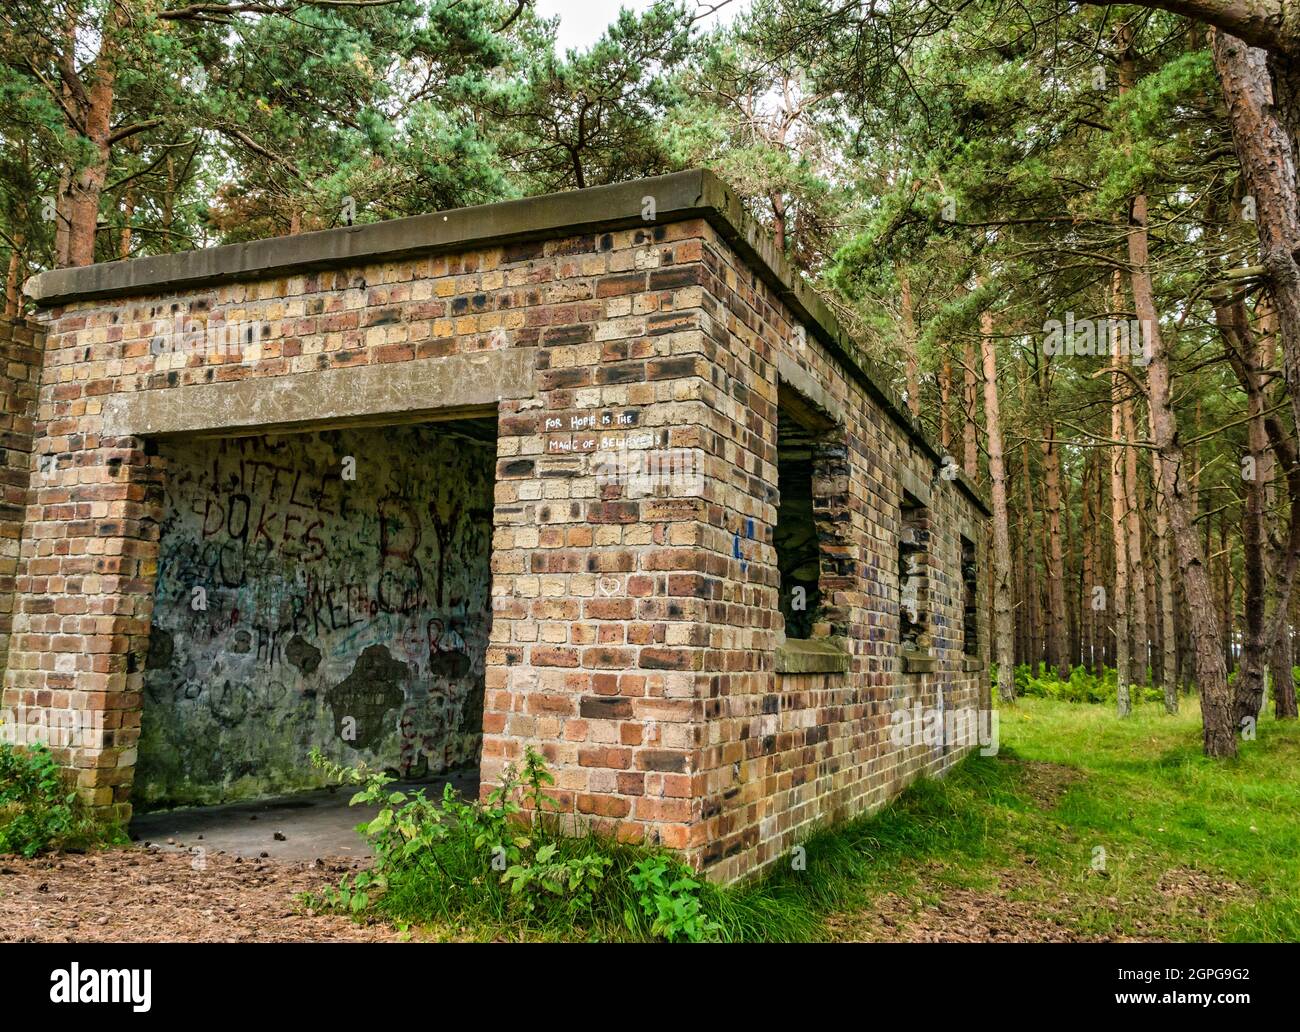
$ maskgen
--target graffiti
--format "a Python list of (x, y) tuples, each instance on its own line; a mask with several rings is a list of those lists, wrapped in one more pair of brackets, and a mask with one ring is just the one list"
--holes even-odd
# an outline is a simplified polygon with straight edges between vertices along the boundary
[(290, 641), (286, 650), (286, 659), (303, 674), (308, 675), (314, 673), (321, 661), (321, 651), (310, 644), (299, 633)]
[(423, 587), (423, 576), (419, 563), (414, 560), (422, 537), (419, 520), (406, 499), (390, 495), (381, 500), (379, 507), (379, 548), (381, 567), (377, 597), (379, 608), (386, 612), (411, 612), (421, 606)]
[(453, 503), (449, 516), (443, 518), (436, 501), (430, 501), (428, 509), (439, 545), (437, 565), (437, 576), (436, 583), (437, 603), (440, 607), (446, 604), (445, 583), (447, 560), (451, 553), (451, 539), (460, 516), (461, 508), (459, 502)]
[(225, 680), (209, 688), (208, 708), (215, 720), (224, 727), (233, 728), (276, 712), (280, 703), (288, 693), (287, 687), (276, 679), (255, 686), (233, 683), (229, 680)]
[(354, 717), (352, 741), (357, 749), (371, 745), (382, 733), (384, 718), (404, 701), (405, 695), (402, 686), (406, 681), (407, 665), (392, 658), (386, 646), (376, 644), (365, 649), (347, 678), (326, 692), (326, 698), (334, 714), (335, 734), (342, 738), (344, 719)]
[[(481, 738), (485, 651), (489, 632), (493, 449), (422, 425), (378, 430), (354, 429), (266, 438), (169, 442), (161, 447), (167, 465), (153, 622), (145, 668), (146, 700), (135, 794), (139, 802), (204, 802), (284, 791), (314, 783), (306, 753), (315, 745), (342, 762), (361, 760), (418, 777), (476, 761)], [(361, 456), (358, 479), (344, 484), (339, 476), (341, 455)], [(205, 590), (205, 609), (188, 605), (195, 587)], [(344, 719), (355, 721), (351, 735), (341, 735)]]

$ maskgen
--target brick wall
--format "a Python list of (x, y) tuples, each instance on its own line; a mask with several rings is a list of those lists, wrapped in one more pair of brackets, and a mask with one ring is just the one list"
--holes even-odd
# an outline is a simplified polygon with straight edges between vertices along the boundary
[[(14, 600), (14, 589), (30, 471), (36, 397), (44, 338), (39, 326), (20, 320), (0, 317), (0, 679), (7, 664)], [(7, 710), (11, 703), (6, 699), (0, 709)]]
[[(945, 769), (962, 749), (891, 741), (891, 716), (903, 706), (957, 707), (978, 702), (981, 675), (964, 655), (959, 534), (983, 541), (981, 514), (955, 486), (936, 477), (935, 457), (891, 417), (874, 394), (703, 217), (212, 286), (51, 307), (35, 444), (41, 460), (23, 538), (7, 690), (40, 706), (95, 714), (97, 735), (62, 755), (93, 802), (129, 813), (166, 461), (145, 439), (108, 436), (101, 418), (107, 396), (298, 373), (510, 349), (530, 355), (537, 390), (498, 404), (492, 559), (493, 617), (485, 664), (482, 772), (486, 787), (531, 744), (545, 753), (558, 778), (554, 793), (565, 811), (628, 838), (680, 848), (715, 879), (730, 880), (772, 864), (817, 821), (848, 816), (881, 803), (919, 772)], [(775, 552), (777, 404), (783, 368), (838, 418), (814, 471), (816, 518), (824, 534), (818, 634), (847, 654), (848, 671), (778, 672), (782, 627)], [(927, 601), (934, 669), (907, 673), (899, 652), (897, 550), (903, 489), (930, 505), (931, 535)], [(191, 339), (173, 347), (178, 324)]]
[[(917, 743), (899, 749), (891, 739), (891, 715), (901, 707), (978, 707), (983, 676), (963, 655), (960, 535), (982, 537), (980, 517), (968, 500), (936, 475), (936, 465), (791, 312), (718, 235), (706, 226), (703, 257), (706, 356), (713, 371), (704, 396), (705, 434), (721, 470), (702, 545), (712, 551), (716, 579), (707, 613), (707, 670), (697, 684), (706, 734), (692, 758), (700, 810), (692, 829), (691, 850), (720, 880), (729, 880), (775, 861), (821, 820), (841, 818), (879, 806), (919, 773), (940, 773), (964, 751)], [(843, 417), (843, 428), (827, 434), (836, 438), (835, 463), (819, 470), (822, 485), (813, 489), (823, 536), (822, 599), (827, 617), (819, 631), (835, 635), (851, 656), (848, 673), (777, 673), (779, 583), (771, 541), (775, 512), (778, 369), (783, 356), (811, 378)], [(927, 609), (934, 672), (905, 673), (900, 656), (897, 554), (904, 486), (927, 495), (931, 532)]]

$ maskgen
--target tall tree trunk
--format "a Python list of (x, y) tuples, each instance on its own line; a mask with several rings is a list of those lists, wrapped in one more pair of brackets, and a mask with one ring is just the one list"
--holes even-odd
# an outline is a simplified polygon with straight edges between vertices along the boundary
[(92, 145), (95, 156), (89, 163), (75, 172), (69, 182), (67, 210), (69, 222), (68, 235), (68, 264), (72, 266), (90, 265), (95, 261), (95, 246), (100, 200), (109, 169), (111, 121), (114, 102), (115, 75), (113, 60), (114, 45), (110, 37), (106, 37), (95, 65), (94, 80), (87, 93), (88, 101), (84, 119), (86, 137)]
[[(1266, 533), (1266, 510), (1264, 492), (1264, 478), (1268, 441), (1264, 423), (1266, 402), (1259, 376), (1257, 347), (1247, 345), (1247, 335), (1243, 333), (1241, 342), (1246, 351), (1235, 355), (1233, 362), (1247, 395), (1247, 442), (1249, 450), (1241, 470), (1245, 496), (1242, 535), (1244, 582), (1244, 630), (1240, 665), (1234, 690), (1234, 719), (1237, 724), (1257, 719), (1264, 705), (1266, 667), (1270, 643), (1267, 638), (1265, 549)], [(1230, 555), (1224, 555), (1225, 564), (1230, 562)]]
[(5, 315), (12, 318), (18, 314), (21, 306), (22, 270), (24, 265), (22, 251), (25, 239), (21, 233), (16, 233), (13, 238), (7, 270), (5, 289)]
[(951, 402), (952, 382), (952, 365), (951, 360), (946, 353), (939, 371), (940, 413), (940, 434), (942, 450), (946, 456), (951, 454), (952, 442)]
[(1094, 562), (1098, 555), (1093, 528), (1098, 516), (1094, 503), (1092, 487), (1094, 463), (1090, 455), (1084, 465), (1081, 482), (1081, 517), (1083, 540), (1080, 559), (1080, 578), (1077, 586), (1080, 620), (1080, 661), (1087, 670), (1095, 671), (1097, 663), (1094, 627), (1095, 617), (1093, 606), (1092, 587), (1097, 578)]
[(1158, 609), (1158, 589), (1156, 583), (1156, 570), (1158, 561), (1152, 550), (1154, 532), (1148, 517), (1151, 501), (1149, 491), (1144, 479), (1139, 476), (1138, 483), (1139, 513), (1143, 555), (1147, 558), (1142, 565), (1146, 604), (1144, 624), (1147, 629), (1149, 668), (1149, 673), (1144, 682), (1157, 685), (1163, 682), (1158, 668), (1161, 658), (1159, 634), (1161, 630)]
[(1207, 570), (1189, 507), (1183, 473), (1184, 455), (1172, 402), (1170, 364), (1158, 318), (1150, 275), (1147, 226), (1147, 200), (1141, 193), (1132, 200), (1127, 238), (1131, 288), (1139, 323), (1149, 339), (1151, 355), (1147, 368), (1148, 403), (1154, 444), (1161, 460), (1162, 485), (1190, 620), (1195, 656), (1195, 674), (1201, 700), (1204, 753), (1214, 757), (1236, 756), (1237, 746), (1232, 704), (1221, 645), (1223, 638), (1214, 608)]
[(1011, 563), (1006, 472), (1003, 453), (996, 362), (992, 334), (992, 314), (985, 312), (981, 318), (981, 351), (984, 387), (984, 401), (993, 515), (994, 629), (994, 643), (998, 672), (998, 694), (1002, 702), (1013, 702), (1015, 698)]
[(919, 417), (921, 400), (920, 396), (919, 369), (914, 312), (910, 280), (903, 272), (899, 277), (900, 281), (902, 333), (906, 367), (906, 404), (912, 416)]
[[(1217, 553), (1221, 575), (1221, 594), (1220, 626), (1228, 632), (1223, 635), (1223, 645), (1226, 670), (1230, 673), (1236, 668), (1235, 642), (1231, 631), (1234, 626), (1235, 604), (1235, 582), (1232, 561), (1232, 552), (1229, 542), (1229, 524), (1225, 510), (1218, 513), (1219, 544)], [(1212, 563), (1214, 553), (1206, 552)]]
[[(1129, 565), (1129, 551), (1127, 545), (1126, 516), (1127, 493), (1125, 483), (1125, 454), (1128, 448), (1121, 444), (1111, 448), (1111, 493), (1114, 564), (1114, 591), (1108, 609), (1113, 615), (1115, 650), (1115, 664), (1117, 672), (1117, 713), (1122, 719), (1131, 713), (1130, 685), (1131, 681), (1130, 648)], [(1117, 441), (1124, 441), (1123, 397), (1128, 387), (1118, 369), (1112, 376), (1111, 415), (1111, 437)], [(1122, 295), (1116, 288), (1111, 310), (1122, 311)], [(1119, 349), (1117, 344), (1111, 350), (1116, 354)]]
[(1039, 675), (1044, 653), (1041, 629), (1042, 595), (1038, 572), (1037, 522), (1033, 494), (1034, 478), (1030, 461), (1029, 444), (1022, 444), (1022, 462), (1023, 474), (1021, 478), (1024, 496), (1022, 522), (1024, 527), (1023, 558), (1025, 566), (1025, 586), (1023, 600), (1026, 607), (1026, 627), (1027, 641), (1026, 660), (1035, 676)]
[(1236, 150), (1248, 191), (1254, 200), (1261, 263), (1267, 273), (1283, 356), (1283, 368), (1294, 425), (1300, 430), (1300, 265), (1296, 259), (1300, 248), (1300, 210), (1296, 182), (1296, 134), (1300, 127), (1300, 61), (1281, 62), (1274, 53), (1273, 71), (1285, 66), (1286, 74), (1274, 81), (1280, 87), (1286, 83), (1288, 92), (1274, 97), (1268, 74), (1269, 58), (1260, 50), (1245, 45), (1240, 39), (1219, 30), (1213, 34), (1214, 57), (1224, 94)]
[(976, 417), (977, 395), (977, 376), (976, 357), (974, 345), (968, 340), (965, 346), (963, 358), (963, 406), (964, 412), (963, 435), (963, 470), (972, 481), (978, 480), (979, 460)]
[[(1107, 571), (1114, 571), (1112, 520), (1110, 516), (1109, 495), (1109, 453), (1098, 452), (1095, 465), (1094, 544), (1094, 584), (1088, 588), (1102, 608), (1094, 611), (1094, 635), (1098, 643), (1097, 674), (1103, 673), (1105, 667), (1115, 667), (1117, 662), (1116, 641), (1113, 631), (1113, 621), (1108, 615), (1113, 604), (1114, 592), (1113, 576), (1107, 576)], [(1096, 593), (1096, 587), (1102, 587), (1103, 593)]]
[(1044, 460), (1045, 517), (1047, 540), (1045, 559), (1048, 593), (1048, 623), (1046, 631), (1046, 655), (1049, 668), (1055, 668), (1063, 679), (1068, 678), (1068, 648), (1066, 634), (1066, 605), (1062, 526), (1061, 469), (1059, 448), (1055, 445), (1054, 430), (1048, 427), (1042, 448)]
[(1284, 631), (1275, 642), (1271, 657), (1271, 670), (1274, 687), (1274, 716), (1279, 719), (1295, 719), (1300, 715), (1297, 711), (1297, 696), (1293, 673), (1294, 661), (1294, 645), (1288, 621), (1284, 625)]
[(1061, 497), (1062, 540), (1067, 546), (1065, 550), (1063, 572), (1066, 619), (1066, 649), (1062, 670), (1063, 679), (1068, 680), (1074, 666), (1080, 662), (1081, 650), (1081, 620), (1078, 606), (1079, 596), (1077, 591), (1079, 563), (1075, 560), (1075, 550), (1067, 544), (1076, 541), (1071, 497), (1072, 479), (1067, 473), (1061, 480)]
[(1028, 572), (1025, 556), (1027, 548), (1026, 539), (1027, 530), (1022, 512), (1016, 528), (1013, 568), (1013, 576), (1017, 591), (1017, 602), (1014, 612), (1014, 620), (1016, 640), (1015, 652), (1017, 664), (1030, 663), (1030, 641), (1029, 626), (1030, 612), (1032, 608), (1028, 586)]
[[(1126, 440), (1133, 445), (1125, 450), (1125, 521), (1132, 610), (1130, 625), (1133, 637), (1130, 655), (1132, 682), (1138, 685), (1146, 685), (1150, 653), (1145, 566), (1141, 544), (1141, 513), (1137, 443), (1138, 439), (1134, 400), (1126, 389), (1121, 411)], [(1119, 355), (1114, 359), (1118, 365), (1131, 367), (1125, 356)]]
[[(1270, 343), (1261, 345), (1252, 331), (1244, 303), (1240, 300), (1215, 304), (1216, 324), (1224, 340), (1230, 365), (1247, 397), (1249, 457), (1243, 472), (1248, 497), (1243, 530), (1243, 549), (1246, 574), (1246, 629), (1242, 665), (1233, 697), (1237, 721), (1258, 716), (1264, 701), (1264, 665), (1271, 662), (1275, 690), (1295, 692), (1289, 677), (1279, 677), (1279, 663), (1290, 657), (1290, 604), (1300, 563), (1300, 459), (1294, 438), (1270, 412), (1264, 377), (1275, 359)], [(1284, 540), (1269, 516), (1270, 506), (1267, 492), (1279, 467), (1284, 472), (1290, 511), (1288, 531)], [(1260, 320), (1267, 342), (1272, 336), (1271, 314), (1265, 312)], [(1283, 709), (1293, 704), (1284, 700)]]
[[(1206, 562), (1197, 536), (1184, 478), (1184, 455), (1173, 405), (1170, 362), (1158, 316), (1150, 271), (1147, 197), (1139, 192), (1130, 203), (1127, 243), (1130, 287), (1139, 324), (1149, 346), (1147, 369), (1148, 409), (1154, 445), (1161, 459), (1162, 484), (1194, 642), (1196, 678), (1201, 700), (1204, 752), (1212, 757), (1236, 756), (1237, 746), (1231, 695), (1221, 648), (1224, 638), (1214, 606)], [(1121, 93), (1136, 83), (1131, 26), (1124, 24), (1118, 30)]]
[[(1131, 712), (1131, 617), (1129, 597), (1129, 566), (1130, 554), (1127, 544), (1127, 530), (1126, 445), (1122, 443), (1111, 446), (1110, 487), (1114, 589), (1109, 603), (1113, 616), (1115, 665), (1117, 673), (1117, 713), (1123, 718)], [(1111, 384), (1111, 439), (1118, 442), (1127, 441), (1124, 419), (1124, 396), (1129, 389), (1117, 361)], [(1120, 274), (1117, 270), (1112, 280), (1111, 303), (1112, 319), (1119, 320), (1126, 309)], [(1111, 354), (1118, 355), (1125, 344), (1117, 338), (1111, 342)], [(1113, 324), (1113, 333), (1119, 334), (1118, 325)]]
[(1171, 715), (1178, 712), (1177, 675), (1177, 637), (1175, 625), (1174, 575), (1168, 524), (1167, 503), (1162, 494), (1163, 479), (1159, 452), (1151, 451), (1152, 471), (1155, 551), (1158, 574), (1158, 589), (1160, 593), (1159, 611), (1161, 622), (1160, 640), (1162, 649), (1160, 668), (1160, 681), (1166, 712)]

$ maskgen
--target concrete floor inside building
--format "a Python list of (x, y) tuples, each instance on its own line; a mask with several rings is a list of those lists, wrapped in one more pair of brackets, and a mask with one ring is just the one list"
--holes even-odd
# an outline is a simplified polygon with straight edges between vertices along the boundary
[[(293, 860), (313, 860), (338, 857), (363, 858), (371, 855), (365, 841), (355, 830), (358, 824), (374, 816), (374, 808), (348, 805), (356, 789), (352, 786), (335, 786), (268, 799), (141, 813), (133, 818), (129, 830), (132, 840), (165, 850), (222, 853), (242, 857)], [(392, 788), (411, 791), (423, 788), (429, 798), (439, 798), (448, 782), (466, 799), (477, 795), (479, 781), (476, 769), (457, 771), (427, 782), (397, 782)]]

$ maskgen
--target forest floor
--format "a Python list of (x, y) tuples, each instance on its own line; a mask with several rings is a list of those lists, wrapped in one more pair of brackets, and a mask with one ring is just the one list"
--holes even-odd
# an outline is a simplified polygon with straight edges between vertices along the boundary
[(318, 861), (251, 859), (214, 853), (198, 862), (189, 853), (137, 846), (25, 859), (11, 856), (0, 857), (0, 942), (292, 942), (375, 941), (398, 938), (398, 932), (383, 925), (362, 926), (341, 915), (311, 915), (299, 901), (302, 892), (317, 892), (357, 866), (357, 860)]
[[(1300, 725), (1264, 719), (1235, 762), (1208, 761), (1200, 754), (1200, 723), (1195, 700), (1183, 700), (1183, 713), (1169, 718), (1158, 704), (1146, 704), (1121, 723), (1106, 706), (1027, 699), (1002, 710), (998, 756), (972, 757), (942, 781), (920, 783), (881, 813), (809, 843), (808, 882), (787, 875), (781, 886), (747, 890), (768, 894), (773, 906), (811, 907), (811, 936), (842, 941), (1300, 940)], [(313, 860), (211, 853), (198, 866), (187, 852), (137, 846), (24, 860), (0, 856), (0, 941), (293, 941), (527, 937), (520, 929), (395, 929), (379, 922), (361, 926), (340, 915), (311, 915), (299, 901), (363, 862), (356, 857)], [(835, 858), (853, 849), (862, 876), (819, 885), (815, 872)], [(773, 927), (759, 928), (746, 937), (781, 937)], [(836, 899), (828, 913), (818, 901)]]
[(1000, 711), (1001, 750), (996, 758), (972, 758), (942, 783), (920, 785), (879, 816), (881, 855), (865, 903), (827, 918), (828, 937), (839, 941), (1300, 940), (1300, 725), (1262, 718), (1256, 742), (1241, 742), (1241, 757), (1231, 762), (1209, 761), (1200, 754), (1200, 718), (1195, 699), (1182, 699), (1182, 713), (1168, 717), (1160, 704), (1146, 703), (1121, 722), (1108, 706), (1025, 699)]

